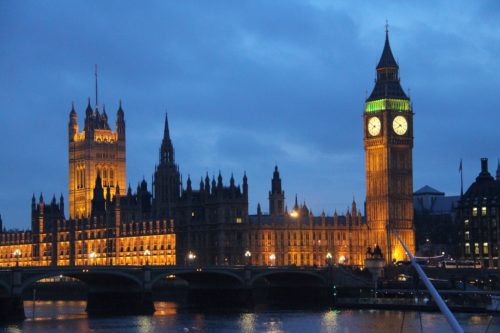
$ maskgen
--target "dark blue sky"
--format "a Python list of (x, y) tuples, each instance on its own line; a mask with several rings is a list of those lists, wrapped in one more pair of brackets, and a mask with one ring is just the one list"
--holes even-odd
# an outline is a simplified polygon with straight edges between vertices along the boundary
[(451, 195), (459, 192), (458, 161), (463, 158), (465, 183), (469, 184), (479, 171), (479, 157), (490, 157), (490, 169), (494, 171), (499, 151), (500, 97), (500, 5), (494, 1), (343, 2), (321, 1), (161, 1), (138, 5), (123, 1), (0, 1), (0, 212), (7, 227), (27, 228), (30, 224), (30, 202), (32, 194), (43, 192), (46, 200), (62, 192), (67, 198), (68, 150), (67, 125), (71, 102), (75, 102), (81, 126), (87, 97), (94, 99), (94, 63), (99, 65), (99, 93), (113, 124), (118, 103), (122, 98), (127, 128), (127, 179), (134, 186), (144, 177), (150, 182), (161, 140), (164, 112), (168, 109), (176, 157), (185, 178), (190, 173), (196, 185), (204, 173), (217, 174), (220, 168), (226, 182), (232, 171), (239, 182), (245, 169), (249, 178), (250, 212), (254, 213), (258, 202), (268, 211), (267, 197), (274, 164), (278, 162), (289, 207), (296, 192), (318, 214), (323, 209), (330, 215), (335, 208), (343, 212), (355, 196), (360, 203), (364, 200), (365, 184), (362, 115), (365, 96), (373, 87), (376, 64), (383, 48), (385, 19), (389, 19), (391, 47), (400, 65), (402, 86), (410, 92), (415, 111), (414, 190), (428, 184)]

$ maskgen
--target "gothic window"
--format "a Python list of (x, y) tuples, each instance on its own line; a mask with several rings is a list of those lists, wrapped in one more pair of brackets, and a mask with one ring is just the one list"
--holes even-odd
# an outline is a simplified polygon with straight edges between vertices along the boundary
[(114, 171), (111, 167), (109, 170), (109, 176), (110, 186), (113, 187), (114, 187)]
[(102, 176), (103, 180), (103, 184), (104, 186), (108, 186), (108, 175), (107, 168), (103, 168), (103, 178)]
[(489, 243), (485, 242), (483, 244), (483, 255), (488, 255), (489, 251), (488, 244)]
[(478, 211), (477, 207), (473, 207), (472, 211), (472, 215), (474, 216), (477, 216)]

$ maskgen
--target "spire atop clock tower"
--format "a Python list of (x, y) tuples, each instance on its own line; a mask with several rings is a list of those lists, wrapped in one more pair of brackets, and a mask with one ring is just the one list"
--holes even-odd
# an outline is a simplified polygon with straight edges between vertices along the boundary
[(367, 101), (373, 101), (386, 98), (409, 100), (409, 99), (401, 87), (399, 77), (399, 67), (393, 55), (389, 41), (389, 33), (386, 25), (386, 35), (384, 48), (376, 69), (377, 76), (375, 86)]

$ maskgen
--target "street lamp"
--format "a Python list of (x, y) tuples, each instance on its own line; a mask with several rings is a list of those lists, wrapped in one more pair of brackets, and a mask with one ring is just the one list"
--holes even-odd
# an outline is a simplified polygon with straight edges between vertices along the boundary
[(244, 255), (245, 257), (246, 266), (247, 265), (251, 264), (250, 263), (251, 255), (252, 255), (250, 251), (248, 250), (247, 250)]
[(276, 256), (274, 253), (269, 256), (270, 261), (270, 265), (273, 266), (274, 266), (276, 257)]
[(188, 253), (188, 257), (187, 255), (189, 265), (191, 265), (194, 261), (196, 259), (196, 255), (192, 252), (191, 251)]
[(146, 265), (149, 265), (149, 257), (151, 254), (150, 250), (148, 249), (147, 248), (144, 252), (144, 256), (146, 257)]
[(16, 259), (16, 266), (19, 266), (19, 258), (21, 257), (22, 253), (20, 249), (16, 249), (13, 253), (13, 255)]
[(331, 266), (332, 265), (332, 261), (333, 257), (331, 253), (329, 251), (326, 255), (326, 259), (328, 264), (328, 266)]
[(95, 255), (97, 254), (93, 251), (89, 253), (89, 257), (91, 261), (91, 263), (95, 265), (96, 264), (95, 259), (97, 255)]

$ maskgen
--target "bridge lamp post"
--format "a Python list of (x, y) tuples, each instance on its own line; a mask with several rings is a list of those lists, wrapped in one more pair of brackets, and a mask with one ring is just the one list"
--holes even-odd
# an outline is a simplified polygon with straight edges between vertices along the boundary
[(188, 264), (191, 265), (192, 265), (192, 264), (196, 258), (196, 255), (192, 252), (190, 251), (188, 254)]
[(144, 256), (146, 257), (146, 266), (149, 265), (149, 257), (151, 254), (150, 250), (148, 249), (147, 248), (144, 252)]
[(269, 256), (270, 261), (270, 265), (273, 266), (275, 265), (276, 256), (274, 253)]
[(333, 257), (331, 253), (329, 251), (326, 255), (326, 258), (328, 266), (332, 266), (332, 261)]
[(90, 254), (89, 252), (89, 256), (91, 263), (91, 264), (95, 265), (96, 264), (95, 260), (96, 258), (96, 254), (93, 250)]
[(251, 255), (252, 255), (250, 251), (248, 250), (247, 250), (244, 255), (245, 257), (246, 266), (247, 265), (251, 264), (250, 263)]
[(16, 249), (13, 253), (13, 255), (16, 259), (16, 266), (19, 266), (19, 258), (21, 257), (22, 253), (20, 249)]

